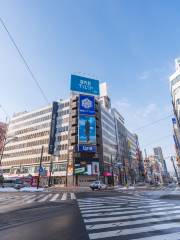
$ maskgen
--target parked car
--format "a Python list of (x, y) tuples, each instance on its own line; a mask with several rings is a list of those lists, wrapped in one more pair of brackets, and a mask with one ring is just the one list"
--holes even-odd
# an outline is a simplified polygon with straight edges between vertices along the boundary
[(93, 191), (97, 189), (97, 190), (106, 189), (107, 189), (107, 185), (105, 184), (100, 181), (94, 181), (94, 182), (90, 184), (90, 187)]

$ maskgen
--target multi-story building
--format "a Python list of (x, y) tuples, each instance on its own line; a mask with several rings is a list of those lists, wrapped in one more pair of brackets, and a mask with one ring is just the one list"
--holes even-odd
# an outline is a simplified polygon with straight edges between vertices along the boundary
[(175, 73), (172, 74), (169, 79), (170, 81), (170, 91), (172, 99), (173, 110), (174, 112), (175, 118), (173, 118), (173, 124), (174, 136), (173, 134), (175, 145), (177, 157), (177, 164), (179, 172), (180, 175), (180, 58), (177, 59), (175, 59)]
[(55, 145), (52, 144), (53, 150), (53, 155), (49, 154), (50, 142), (50, 137), (52, 133), (53, 113), (54, 104), (29, 112), (25, 112), (14, 115), (11, 120), (8, 129), (8, 133), (7, 137), (10, 136), (16, 137), (16, 141), (9, 142), (6, 146), (4, 151), (2, 165), (3, 163), (3, 169), (5, 176), (9, 174), (16, 176), (29, 176), (27, 175), (37, 176), (39, 172), (39, 167), (41, 155), (42, 148), (43, 146), (42, 161), (42, 165), (44, 169), (44, 175), (45, 179), (49, 174), (50, 166), (52, 159), (54, 166), (52, 175), (57, 183), (66, 181), (64, 179), (66, 175), (67, 153), (67, 136), (69, 120), (69, 102), (67, 101), (61, 102), (56, 102), (57, 108), (57, 114), (56, 119), (57, 123), (56, 127), (55, 136), (56, 138)]
[[(116, 109), (111, 109), (111, 104), (110, 99), (107, 94), (107, 86), (105, 83), (101, 85), (99, 96), (99, 81), (83, 77), (72, 75), (71, 82), (71, 93), (69, 99), (57, 101), (48, 106), (29, 112), (24, 112), (14, 115), (11, 120), (8, 129), (8, 136), (14, 136), (16, 140), (8, 143), (5, 148), (2, 164), (4, 175), (33, 177), (36, 185), (39, 174), (41, 175), (41, 183), (47, 184), (49, 179), (51, 183), (83, 186), (89, 185), (91, 181), (98, 179), (102, 179), (107, 183), (123, 183), (132, 182), (133, 176), (137, 176), (137, 140), (134, 134), (132, 134), (124, 127), (124, 119)], [(132, 176), (132, 168), (134, 174)]]
[(144, 164), (146, 179), (146, 181), (153, 184), (160, 183), (162, 184), (163, 182), (163, 168), (161, 162), (160, 163), (156, 155), (148, 155), (150, 156), (146, 156), (144, 160)]
[(7, 124), (2, 122), (0, 122), (0, 156), (1, 154), (2, 153), (5, 141), (7, 129)]
[(166, 163), (164, 158), (163, 156), (162, 149), (161, 147), (157, 147), (152, 150), (154, 150), (154, 154), (159, 162), (161, 163), (162, 167), (162, 177), (164, 182), (168, 182), (169, 175), (167, 169)]

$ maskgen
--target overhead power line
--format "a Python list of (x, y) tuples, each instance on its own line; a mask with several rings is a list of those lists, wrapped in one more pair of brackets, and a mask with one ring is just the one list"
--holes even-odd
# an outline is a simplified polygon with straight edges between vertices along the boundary
[(173, 114), (169, 114), (171, 115), (167, 115), (167, 116), (157, 120), (151, 122), (147, 124), (136, 129), (135, 128), (133, 132), (135, 132), (143, 129), (152, 125), (154, 125), (160, 122), (169, 118), (169, 117), (173, 117)]
[(49, 104), (48, 98), (46, 96), (38, 81), (36, 77), (32, 71), (28, 63), (23, 55), (21, 51), (17, 45), (13, 37), (9, 31), (5, 23), (0, 16), (0, 21), (3, 27), (7, 33), (10, 40), (14, 46), (23, 62), (32, 79), (33, 79), (41, 94), (46, 103)]
[(145, 148), (149, 146), (154, 145), (154, 143), (156, 143), (167, 138), (171, 138), (169, 137), (173, 138), (174, 137), (170, 134), (168, 135), (166, 135), (162, 137), (155, 139), (144, 146), (142, 147)]

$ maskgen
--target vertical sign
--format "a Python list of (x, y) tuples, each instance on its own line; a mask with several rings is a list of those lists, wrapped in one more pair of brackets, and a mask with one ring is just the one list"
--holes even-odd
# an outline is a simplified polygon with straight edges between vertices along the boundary
[(57, 102), (53, 102), (52, 109), (51, 127), (50, 130), (49, 144), (48, 153), (50, 154), (54, 154), (55, 138), (56, 130), (57, 120), (58, 108), (58, 104)]

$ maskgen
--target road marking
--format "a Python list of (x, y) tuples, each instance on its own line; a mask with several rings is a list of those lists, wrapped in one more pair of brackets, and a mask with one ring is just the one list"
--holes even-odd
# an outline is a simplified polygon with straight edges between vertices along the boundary
[(37, 201), (39, 202), (43, 202), (47, 200), (48, 198), (52, 196), (52, 194), (49, 194), (47, 195), (42, 198)]
[(175, 228), (179, 228), (180, 231), (180, 224), (178, 223), (171, 223), (165, 224), (167, 223), (163, 224), (156, 225), (144, 227), (134, 228), (129, 229), (125, 229), (110, 231), (94, 233), (90, 233), (89, 236), (90, 239), (100, 239), (110, 237), (116, 237), (120, 236), (129, 235), (140, 233), (149, 232), (147, 233), (159, 230), (163, 230)]
[(88, 223), (89, 222), (100, 222), (113, 221), (124, 220), (131, 219), (135, 219), (145, 217), (155, 216), (154, 217), (167, 215), (171, 214), (175, 214), (180, 213), (180, 210), (175, 210), (177, 211), (170, 210), (172, 211), (162, 212), (158, 212), (158, 211), (154, 213), (148, 213), (137, 215), (139, 214), (135, 215), (123, 216), (112, 217), (108, 217), (104, 218), (105, 217), (96, 218), (84, 219), (84, 222)]
[(51, 202), (56, 201), (60, 194), (54, 194), (53, 197), (48, 201), (53, 201)]
[(125, 222), (120, 222), (108, 223), (92, 225), (86, 225), (86, 229), (88, 230), (103, 229), (114, 227), (130, 226), (135, 225), (149, 223), (154, 223), (164, 221), (178, 220), (179, 219), (180, 221), (180, 216), (172, 216), (171, 218), (162, 216), (161, 217), (155, 218), (144, 219), (136, 220), (132, 220)]
[[(81, 216), (85, 217), (95, 217), (109, 215), (107, 216), (121, 215), (125, 215), (131, 213), (145, 213), (147, 212), (146, 208), (145, 210), (131, 210), (123, 211), (109, 212), (111, 213), (107, 212), (98, 213), (84, 214)], [(161, 207), (163, 208), (149, 209), (147, 210), (152, 211), (163, 211), (165, 210), (168, 211), (173, 209), (171, 208)], [(176, 206), (174, 207), (172, 208), (174, 209), (180, 209), (180, 206)], [(121, 210), (123, 210), (122, 208)]]
[(76, 199), (76, 197), (74, 193), (70, 193), (71, 199), (74, 200)]
[(31, 203), (41, 196), (41, 197), (45, 196), (42, 194), (38, 196), (36, 194), (32, 194), (34, 195), (28, 196), (28, 198), (22, 200), (28, 204), (29, 203)]
[[(85, 205), (86, 206), (82, 205), (82, 207), (80, 204), (79, 208), (82, 210), (100, 209), (109, 207), (114, 208), (120, 207), (121, 204), (123, 209), (124, 209), (123, 204), (124, 206), (124, 203), (120, 204), (114, 204), (114, 202), (112, 207), (111, 204), (112, 206), (112, 201), (110, 206), (110, 203), (109, 205), (105, 204), (97, 204), (93, 205), (91, 204), (87, 206)], [(164, 204), (166, 204), (166, 202), (162, 202), (158, 203), (150, 203), (147, 205), (142, 205), (142, 207), (145, 206), (150, 206), (148, 207), (153, 206), (151, 207), (158, 206)], [(136, 206), (139, 206), (139, 204), (130, 204), (127, 206), (132, 207), (139, 208)], [(172, 205), (176, 206), (173, 204), (172, 204)]]
[(172, 233), (160, 235), (147, 237), (132, 239), (130, 240), (179, 240), (180, 238), (180, 232), (174, 232), (176, 233)]
[[(94, 208), (102, 206), (112, 205), (112, 203), (113, 203), (113, 206), (111, 207), (117, 207), (121, 205), (128, 204), (125, 202), (121, 202), (117, 203), (113, 202), (98, 203), (99, 202), (95, 203), (96, 202), (92, 203), (84, 204), (86, 203), (79, 203), (78, 201), (78, 204), (80, 208), (84, 208), (88, 209), (88, 207), (93, 208), (91, 207), (96, 207)], [(153, 205), (166, 204), (166, 202), (157, 202), (159, 203), (155, 202), (157, 203), (145, 203), (147, 207), (147, 204), (149, 205)], [(128, 203), (129, 205), (127, 206), (138, 206), (140, 204), (144, 205), (142, 204), (144, 203), (135, 203), (130, 202)]]
[[(150, 208), (148, 209), (153, 210), (159, 207), (160, 206), (162, 206), (162, 205), (158, 204), (158, 206), (152, 206), (152, 207), (148, 205), (149, 206), (144, 206), (128, 207), (119, 207), (113, 208), (113, 211), (120, 210), (127, 210), (132, 209), (130, 210), (137, 209), (143, 209)], [(82, 210), (81, 213), (86, 213), (101, 212), (112, 212), (112, 209), (110, 205), (109, 208), (108, 208), (104, 206), (104, 208), (98, 209), (86, 210)], [(175, 207), (175, 205), (173, 204), (165, 204), (167, 205), (163, 205), (163, 206), (164, 208), (170, 206)]]
[(61, 200), (63, 200), (63, 201), (67, 199), (67, 193), (63, 193)]

